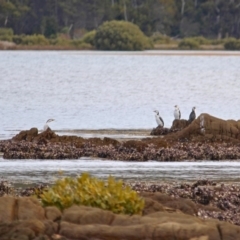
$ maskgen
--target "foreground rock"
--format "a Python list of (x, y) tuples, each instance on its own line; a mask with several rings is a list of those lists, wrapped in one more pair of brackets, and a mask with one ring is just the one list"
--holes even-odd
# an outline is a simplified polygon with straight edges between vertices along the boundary
[(199, 217), (204, 219), (211, 218), (229, 222), (240, 226), (240, 185), (225, 183), (218, 183), (206, 180), (200, 180), (194, 183), (140, 183), (142, 182), (129, 183), (132, 189), (138, 191), (142, 196), (146, 197), (150, 197), (155, 200), (160, 201), (164, 205), (172, 208), (176, 208), (187, 214), (195, 215)]
[[(192, 212), (187, 214), (175, 208), (166, 207), (159, 196), (154, 194), (145, 198), (146, 204), (143, 216), (136, 215), (130, 216), (113, 214), (112, 212), (95, 208), (82, 206), (73, 206), (61, 212), (55, 207), (49, 207), (43, 208), (38, 201), (31, 198), (0, 197), (0, 233), (1, 239), (47, 239), (77, 239), (97, 239), (101, 240), (112, 239), (118, 240), (147, 239), (174, 239), (178, 240), (195, 239), (222, 240), (233, 239), (237, 240), (240, 239), (240, 227), (228, 223), (215, 220), (206, 220), (197, 218)], [(165, 195), (161, 195), (163, 200)]]
[(215, 160), (240, 159), (240, 121), (235, 121), (231, 120), (225, 121), (211, 116), (207, 114), (201, 114), (198, 118), (190, 124), (183, 120), (175, 120), (171, 129), (168, 134), (166, 129), (157, 129), (163, 131), (165, 135), (155, 138), (146, 138), (139, 140), (131, 140), (122, 142), (109, 138), (94, 138), (86, 139), (75, 136), (59, 136), (49, 129), (39, 134), (36, 128), (21, 132), (10, 140), (6, 140), (0, 141), (0, 151), (4, 153), (3, 156), (6, 159), (77, 159), (84, 156), (110, 159), (115, 160), (138, 161), (146, 161), (150, 160), (163, 161), (205, 160)]

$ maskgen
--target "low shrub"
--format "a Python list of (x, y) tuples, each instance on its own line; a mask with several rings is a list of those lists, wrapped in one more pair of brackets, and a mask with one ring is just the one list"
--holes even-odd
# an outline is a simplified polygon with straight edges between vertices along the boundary
[(130, 189), (130, 187), (124, 187), (122, 181), (116, 181), (113, 177), (109, 177), (107, 181), (105, 182), (96, 178), (92, 177), (89, 174), (85, 173), (79, 177), (75, 178), (64, 178), (57, 181), (51, 188), (46, 191), (41, 195), (41, 199), (44, 206), (55, 206), (62, 210), (71, 206), (74, 204), (78, 205), (82, 205), (96, 207), (107, 210), (109, 210), (115, 213), (132, 214), (141, 214), (144, 206), (144, 200), (139, 197), (136, 192)]
[(212, 43), (209, 41), (209, 40), (202, 36), (198, 36), (196, 37), (189, 38), (187, 39), (192, 40), (196, 42), (200, 45), (208, 45)]
[(11, 42), (13, 37), (13, 30), (10, 28), (0, 28), (0, 41), (7, 41)]
[(150, 38), (154, 44), (169, 44), (171, 42), (171, 38), (169, 36), (161, 34), (162, 33), (157, 32), (153, 34)]
[(182, 49), (198, 49), (200, 45), (199, 44), (198, 42), (192, 39), (186, 38), (182, 40), (181, 40), (179, 44), (178, 45), (179, 48)]
[(93, 30), (89, 32), (84, 35), (81, 40), (85, 43), (90, 44), (93, 46), (95, 46), (95, 42), (96, 30)]
[[(48, 39), (46, 39), (44, 35), (39, 35), (33, 34), (35, 35), (23, 35), (18, 38), (18, 41), (22, 43), (19, 44), (26, 45), (49, 45), (49, 43)], [(17, 38), (14, 40), (17, 41)]]
[(13, 42), (17, 44), (17, 45), (22, 44), (23, 40), (23, 38), (27, 35), (14, 35), (12, 39)]
[(58, 38), (49, 39), (49, 43), (52, 45), (61, 46), (66, 46), (70, 45), (70, 40), (68, 40), (63, 38), (57, 37)]
[(138, 26), (132, 23), (124, 21), (119, 21), (113, 20), (115, 21), (109, 21), (105, 22), (97, 29), (95, 39), (95, 45), (97, 49), (102, 50), (128, 50), (126, 51), (142, 50), (152, 48), (151, 42), (148, 37), (145, 36)]
[(76, 40), (78, 39), (74, 40), (71, 40), (70, 43), (71, 45), (78, 49), (92, 49), (92, 45), (88, 43), (86, 43), (81, 39)]
[(231, 39), (227, 39), (229, 40), (224, 43), (224, 48), (227, 50), (240, 50), (240, 40), (234, 39), (235, 38)]

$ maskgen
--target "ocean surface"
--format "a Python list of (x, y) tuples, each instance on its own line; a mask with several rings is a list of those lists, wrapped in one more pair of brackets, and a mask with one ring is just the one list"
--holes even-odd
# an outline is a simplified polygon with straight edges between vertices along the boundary
[(4, 179), (9, 181), (16, 185), (27, 185), (33, 183), (52, 183), (57, 179), (70, 176), (77, 176), (84, 172), (87, 172), (93, 176), (103, 179), (107, 179), (110, 174), (117, 179), (121, 179), (125, 181), (152, 182), (169, 182), (178, 181), (191, 182), (202, 179), (206, 179), (218, 182), (231, 182), (240, 183), (240, 162), (235, 161), (215, 162), (206, 161), (198, 162), (157, 162), (153, 161), (145, 162), (126, 162), (103, 160), (87, 158), (83, 158), (78, 160), (8, 160), (0, 159), (0, 180)]
[(157, 109), (164, 120), (166, 127), (170, 127), (173, 120), (174, 105), (179, 105), (183, 119), (188, 119), (192, 107), (196, 106), (197, 116), (201, 113), (207, 113), (223, 119), (240, 119), (240, 113), (238, 108), (240, 100), (240, 83), (239, 76), (240, 56), (234, 52), (188, 52), (170, 51), (120, 52), (76, 51), (0, 51), (0, 114), (1, 118), (0, 131), (0, 139), (6, 139), (20, 131), (36, 127), (41, 130), (49, 117), (56, 120), (49, 126), (56, 131), (87, 129), (152, 129), (156, 124), (153, 111)]
[[(0, 140), (10, 138), (20, 131), (36, 127), (41, 131), (47, 119), (52, 118), (56, 120), (49, 125), (58, 134), (72, 134), (85, 137), (106, 136), (106, 132), (113, 131), (113, 137), (142, 137), (141, 130), (145, 134), (156, 126), (155, 118), (153, 111), (157, 109), (164, 120), (166, 127), (170, 127), (173, 120), (174, 105), (179, 105), (183, 119), (188, 119), (191, 109), (195, 105), (197, 114), (206, 113), (224, 119), (240, 119), (239, 105), (240, 101), (240, 82), (239, 75), (240, 57), (238, 52), (156, 51), (134, 52), (67, 51), (0, 51)], [(52, 181), (61, 174), (65, 176), (74, 176), (86, 171), (98, 177), (105, 178), (110, 174), (118, 178), (129, 180), (169, 181), (178, 180), (190, 181), (201, 178), (238, 182), (240, 174), (240, 162), (202, 162), (168, 163), (150, 162), (138, 163), (103, 161), (92, 159), (68, 160), (4, 160), (0, 154), (0, 178), (15, 182), (45, 182)], [(127, 134), (122, 130), (139, 130), (140, 134)]]

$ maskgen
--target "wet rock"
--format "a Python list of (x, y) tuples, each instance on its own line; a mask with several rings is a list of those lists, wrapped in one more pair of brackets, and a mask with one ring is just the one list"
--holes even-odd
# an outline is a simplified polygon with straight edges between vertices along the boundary
[(125, 142), (121, 145), (125, 148), (130, 149), (134, 149), (140, 152), (143, 152), (148, 145), (148, 144), (142, 141), (134, 140), (130, 140)]
[(213, 218), (222, 221), (227, 221), (236, 225), (240, 225), (240, 213), (239, 209), (240, 203), (240, 185), (216, 183), (211, 181), (205, 180), (200, 180), (192, 184), (186, 183), (173, 183), (151, 184), (146, 184), (138, 182), (134, 183), (129, 183), (129, 186), (133, 189), (139, 192), (142, 196), (150, 198), (161, 203), (164, 207), (168, 206), (174, 209), (178, 209), (187, 214), (195, 215), (203, 219)]
[(240, 159), (240, 136), (239, 132), (240, 126), (240, 121), (235, 121), (231, 120), (225, 121), (206, 114), (202, 114), (190, 124), (185, 127), (187, 120), (174, 120), (172, 128), (167, 130), (163, 128), (159, 127), (160, 134), (164, 134), (168, 132), (168, 134), (158, 137), (146, 138), (137, 140), (119, 141), (109, 138), (94, 138), (86, 139), (75, 136), (59, 136), (49, 129), (37, 135), (37, 129), (32, 129), (28, 131), (23, 131), (17, 135), (11, 140), (6, 140), (0, 141), (0, 152), (2, 150), (4, 159), (77, 159), (84, 156), (118, 160), (133, 161), (146, 161), (150, 160), (163, 161), (209, 160)]
[(40, 143), (41, 142), (48, 140), (50, 140), (58, 137), (58, 135), (53, 132), (49, 126), (47, 129), (47, 130), (44, 131), (39, 134), (40, 135), (35, 136), (35, 139), (34, 140)]
[(159, 126), (155, 128), (154, 127), (150, 134), (151, 135), (156, 135), (157, 136), (162, 135), (166, 135), (170, 133), (172, 131), (168, 128), (164, 128), (160, 126)]
[(196, 141), (207, 140), (216, 142), (219, 141), (226, 141), (237, 142), (233, 140), (237, 140), (239, 143), (240, 137), (240, 120), (236, 121), (232, 120), (223, 120), (210, 115), (205, 113), (201, 114), (201, 115), (185, 128), (179, 132), (178, 132), (174, 135), (172, 135), (172, 138), (179, 139), (188, 139)]
[(3, 195), (7, 195), (13, 193), (13, 188), (9, 182), (5, 181), (0, 181), (0, 197), (5, 196)]
[(13, 136), (12, 140), (17, 141), (23, 141), (21, 140), (31, 141), (36, 137), (38, 136), (38, 129), (36, 128), (32, 128), (29, 130), (22, 131), (14, 137)]
[(171, 129), (170, 127), (171, 132), (176, 132), (181, 130), (185, 128), (189, 125), (189, 122), (187, 120), (183, 119), (180, 120), (176, 119), (175, 119), (172, 124)]

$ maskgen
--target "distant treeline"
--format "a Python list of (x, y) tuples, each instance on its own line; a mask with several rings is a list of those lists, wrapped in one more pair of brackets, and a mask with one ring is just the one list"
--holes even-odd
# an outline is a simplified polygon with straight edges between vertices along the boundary
[(123, 20), (131, 22), (139, 26), (142, 31), (149, 37), (154, 33), (158, 32), (164, 35), (179, 38), (201, 36), (211, 39), (231, 37), (240, 38), (240, 0), (0, 0), (0, 28), (11, 28), (15, 35), (27, 34), (25, 35), (42, 34), (49, 38), (59, 33), (68, 33), (71, 38), (77, 38), (82, 36), (85, 31), (89, 31), (98, 28), (103, 22), (113, 20)]

